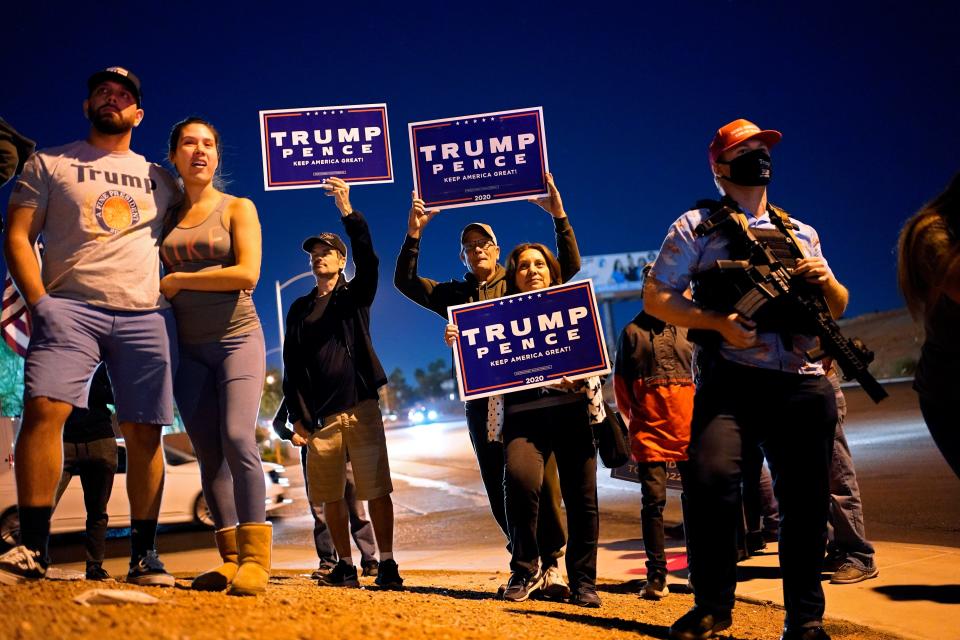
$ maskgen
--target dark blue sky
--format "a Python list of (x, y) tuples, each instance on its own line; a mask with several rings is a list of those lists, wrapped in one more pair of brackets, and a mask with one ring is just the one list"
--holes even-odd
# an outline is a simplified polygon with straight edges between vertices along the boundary
[[(0, 115), (45, 147), (84, 137), (88, 128), (81, 111), (87, 75), (112, 64), (130, 67), (143, 81), (145, 120), (134, 136), (133, 148), (156, 162), (164, 159), (169, 126), (191, 113), (207, 116), (222, 132), (230, 192), (255, 200), (264, 228), (264, 266), (255, 297), (270, 348), (278, 345), (273, 283), (304, 271), (307, 265), (299, 246), (302, 238), (322, 230), (341, 231), (335, 207), (317, 190), (263, 192), (257, 113), (258, 109), (387, 102), (394, 153), (395, 184), (353, 188), (352, 203), (369, 217), (381, 263), (381, 285), (373, 316), (374, 341), (388, 370), (399, 365), (407, 372), (447, 353), (441, 342), (442, 320), (402, 298), (392, 287), (393, 263), (405, 232), (411, 182), (406, 122), (458, 115), (543, 105), (551, 165), (584, 255), (658, 248), (667, 226), (697, 199), (714, 195), (705, 149), (716, 127), (741, 116), (785, 134), (775, 153), (771, 200), (819, 230), (827, 260), (852, 293), (848, 316), (902, 305), (895, 287), (895, 240), (902, 220), (943, 187), (960, 165), (960, 10), (951, 2), (792, 3), (711, 1), (659, 3), (413, 3), (230, 3), (18, 3), (4, 10), (6, 67)], [(552, 241), (549, 215), (525, 202), (451, 210), (436, 218), (425, 232), (420, 273), (444, 280), (461, 274), (457, 232), (470, 219), (492, 223), (505, 250), (524, 240)], [(285, 303), (310, 288), (307, 280), (284, 291)], [(617, 326), (629, 321), (633, 306), (617, 305)], [(10, 186), (0, 192), (5, 204)]]

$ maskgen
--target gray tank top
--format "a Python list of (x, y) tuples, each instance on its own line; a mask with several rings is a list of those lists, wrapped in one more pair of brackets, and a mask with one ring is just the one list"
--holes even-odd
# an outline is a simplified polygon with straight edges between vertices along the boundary
[[(171, 301), (176, 317), (179, 341), (186, 344), (198, 344), (218, 341), (225, 338), (249, 333), (261, 326), (249, 290), (213, 292), (182, 290)], [(191, 227), (175, 226), (165, 237), (161, 246), (161, 257), (168, 272), (191, 272), (212, 271), (235, 265), (236, 261), (230, 233), (223, 223), (223, 213), (232, 196), (225, 195), (203, 222)]]

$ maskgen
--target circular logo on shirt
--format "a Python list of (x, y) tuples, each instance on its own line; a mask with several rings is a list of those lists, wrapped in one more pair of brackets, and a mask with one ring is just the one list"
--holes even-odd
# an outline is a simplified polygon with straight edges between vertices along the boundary
[(106, 231), (115, 234), (139, 222), (140, 218), (140, 213), (134, 198), (123, 192), (116, 190), (108, 190), (99, 196), (94, 206), (94, 214), (100, 226)]

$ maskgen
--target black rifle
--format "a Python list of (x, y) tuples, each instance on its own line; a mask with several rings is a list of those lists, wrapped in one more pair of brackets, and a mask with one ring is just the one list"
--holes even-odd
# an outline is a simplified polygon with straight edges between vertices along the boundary
[[(828, 356), (836, 361), (846, 380), (856, 379), (873, 401), (878, 403), (889, 395), (867, 369), (874, 355), (860, 340), (846, 338), (833, 318), (823, 297), (801, 278), (795, 278), (768, 246), (757, 239), (747, 226), (739, 221), (736, 212), (725, 205), (695, 229), (695, 234), (701, 237), (723, 228), (730, 232), (748, 257), (744, 260), (717, 260), (716, 267), (739, 297), (732, 308), (743, 317), (756, 321), (759, 326), (770, 323), (781, 324), (786, 320), (793, 332), (813, 335), (819, 338), (819, 348), (806, 352), (806, 356), (812, 361), (818, 361)], [(778, 226), (789, 223), (781, 218), (773, 222)], [(795, 243), (791, 234), (786, 234), (789, 241)]]

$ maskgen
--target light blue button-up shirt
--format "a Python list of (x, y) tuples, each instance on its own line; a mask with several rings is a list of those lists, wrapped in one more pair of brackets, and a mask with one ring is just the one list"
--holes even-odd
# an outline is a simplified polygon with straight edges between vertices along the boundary
[[(693, 230), (711, 214), (708, 208), (688, 210), (671, 225), (650, 273), (651, 277), (680, 294), (687, 289), (694, 274), (710, 269), (719, 259), (729, 259), (728, 242), (725, 233), (718, 231), (703, 237), (697, 237)], [(815, 337), (798, 335), (794, 337), (792, 350), (786, 350), (778, 333), (764, 332), (758, 334), (758, 345), (748, 348), (737, 348), (725, 341), (721, 342), (720, 353), (727, 360), (744, 365), (806, 375), (822, 375), (824, 371), (820, 362), (810, 362), (804, 352), (819, 346)], [(789, 218), (798, 228), (794, 232), (807, 257), (822, 257), (819, 236), (814, 228), (797, 220)], [(750, 228), (775, 229), (767, 211), (761, 217), (747, 216)]]

